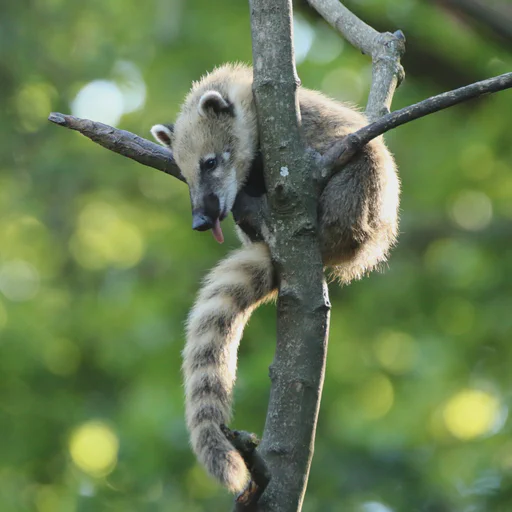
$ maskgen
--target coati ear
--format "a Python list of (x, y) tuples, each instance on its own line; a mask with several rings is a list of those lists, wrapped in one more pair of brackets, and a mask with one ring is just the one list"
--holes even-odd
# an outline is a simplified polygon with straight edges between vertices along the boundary
[(156, 141), (166, 147), (171, 147), (173, 139), (174, 131), (174, 125), (170, 124), (156, 124), (151, 129), (151, 133), (156, 140)]
[(213, 111), (217, 114), (222, 113), (226, 113), (233, 114), (233, 105), (222, 96), (218, 91), (211, 90), (204, 93), (201, 97), (198, 104), (198, 111), (201, 116), (206, 116), (209, 110)]

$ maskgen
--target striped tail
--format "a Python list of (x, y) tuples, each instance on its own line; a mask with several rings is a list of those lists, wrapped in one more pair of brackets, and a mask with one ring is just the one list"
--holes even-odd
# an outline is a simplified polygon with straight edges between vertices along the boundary
[(249, 476), (243, 459), (228, 441), (220, 429), (220, 425), (230, 423), (232, 392), (236, 376), (237, 352), (244, 327), (253, 309), (264, 300), (270, 297), (275, 288), (273, 270), (268, 247), (262, 243), (255, 243), (232, 253), (215, 267), (206, 278), (195, 304), (188, 317), (186, 345), (183, 354), (183, 369), (185, 380), (186, 419), (193, 449), (200, 461), (213, 476), (232, 492), (240, 492), (248, 482)]

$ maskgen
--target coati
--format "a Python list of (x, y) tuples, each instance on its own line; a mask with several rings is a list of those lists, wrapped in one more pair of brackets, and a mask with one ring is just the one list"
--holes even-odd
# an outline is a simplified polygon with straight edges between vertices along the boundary
[[(215, 267), (206, 278), (188, 318), (183, 358), (186, 404), (186, 420), (193, 449), (208, 471), (232, 492), (241, 492), (250, 477), (242, 458), (227, 440), (219, 426), (230, 421), (232, 392), (236, 374), (238, 345), (245, 325), (252, 311), (275, 292), (277, 285), (268, 246), (263, 242), (247, 243), (247, 237), (240, 233), (244, 247), (232, 253)], [(150, 131), (160, 143), (172, 149), (175, 160), (189, 186), (192, 210), (192, 228), (201, 231), (210, 229), (218, 243), (223, 241), (221, 223), (231, 211), (238, 193), (254, 173), (262, 173), (261, 165), (255, 165), (259, 149), (258, 125), (252, 90), (252, 68), (241, 65), (228, 64), (214, 70), (192, 85), (174, 125), (156, 124)], [(318, 205), (319, 233), (323, 262), (343, 284), (360, 277), (384, 261), (396, 238), (398, 221), (399, 185), (394, 161), (382, 138), (371, 141), (353, 160), (353, 164), (334, 175), (323, 191)], [(312, 90), (300, 88), (298, 92), (301, 115), (301, 129), (305, 144), (322, 154), (337, 140), (367, 124), (366, 117), (349, 107)]]

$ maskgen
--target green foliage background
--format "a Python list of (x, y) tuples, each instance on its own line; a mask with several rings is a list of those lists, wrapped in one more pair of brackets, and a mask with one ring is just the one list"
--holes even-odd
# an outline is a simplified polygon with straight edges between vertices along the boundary
[[(151, 124), (172, 120), (192, 80), (223, 61), (251, 61), (250, 34), (247, 2), (223, 0), (122, 0), (75, 2), (60, 0), (25, 0), (2, 3), (0, 22), (0, 91), (2, 136), (0, 144), (0, 508), (3, 512), (166, 511), (198, 512), (229, 509), (230, 497), (207, 478), (190, 453), (184, 425), (180, 365), (184, 320), (203, 274), (238, 243), (228, 227), (226, 244), (218, 246), (209, 234), (191, 232), (187, 189), (176, 180), (97, 147), (79, 135), (47, 123), (50, 110), (69, 112), (76, 94), (92, 80), (110, 80), (122, 89), (132, 85), (121, 70), (139, 70), (147, 93), (144, 106), (123, 116), (118, 126), (147, 136)], [(511, 92), (503, 92), (429, 117), (392, 132), (386, 137), (399, 165), (403, 185), (402, 234), (387, 271), (342, 289), (331, 286), (332, 313), (329, 358), (314, 460), (304, 511), (423, 512), (512, 511), (512, 439), (508, 412), (512, 402), (512, 195)], [(511, 49), (483, 26), (473, 25), (437, 3), (417, 0), (368, 0), (349, 3), (369, 22), (381, 29), (403, 29), (408, 38), (407, 79), (396, 95), (395, 109), (464, 83), (511, 71)], [(370, 61), (343, 42), (301, 2), (297, 24), (298, 49), (310, 50), (297, 68), (304, 85), (364, 105), (371, 75)], [(275, 308), (267, 305), (256, 312), (242, 340), (234, 426), (262, 433), (269, 388), (267, 369), (273, 357)]]

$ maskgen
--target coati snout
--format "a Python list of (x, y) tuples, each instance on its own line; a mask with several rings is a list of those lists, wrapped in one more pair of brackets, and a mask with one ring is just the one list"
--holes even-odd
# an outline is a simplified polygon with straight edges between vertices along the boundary
[(220, 202), (218, 196), (212, 192), (203, 197), (203, 204), (194, 208), (192, 212), (192, 230), (205, 231), (213, 228), (215, 221), (221, 217), (220, 206)]
[(199, 202), (192, 201), (192, 229), (198, 231), (206, 231), (211, 229), (214, 237), (219, 243), (223, 243), (224, 239), (220, 223), (227, 216), (227, 212), (222, 210), (221, 209), (219, 197), (214, 193), (208, 193), (203, 196)]

